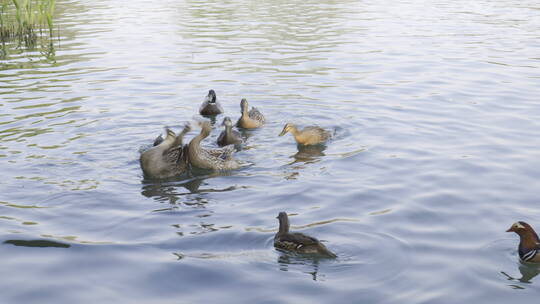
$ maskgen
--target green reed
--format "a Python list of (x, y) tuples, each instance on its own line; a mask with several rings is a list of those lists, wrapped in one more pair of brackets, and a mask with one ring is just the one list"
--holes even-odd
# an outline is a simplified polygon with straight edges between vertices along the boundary
[(44, 30), (49, 32), (48, 33), (51, 38), (53, 34), (53, 17), (55, 5), (55, 0), (0, 0), (0, 40), (3, 42), (14, 39), (18, 39), (29, 45), (35, 44), (37, 37), (43, 35)]

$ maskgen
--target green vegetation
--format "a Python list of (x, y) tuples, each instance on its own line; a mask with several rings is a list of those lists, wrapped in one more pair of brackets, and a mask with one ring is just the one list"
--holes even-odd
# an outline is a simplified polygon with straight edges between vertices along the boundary
[(55, 5), (55, 0), (0, 0), (0, 41), (3, 43), (10, 40), (17, 39), (20, 41), (24, 41), (27, 46), (34, 46), (38, 36), (43, 36), (46, 30), (51, 38), (53, 34), (53, 16)]

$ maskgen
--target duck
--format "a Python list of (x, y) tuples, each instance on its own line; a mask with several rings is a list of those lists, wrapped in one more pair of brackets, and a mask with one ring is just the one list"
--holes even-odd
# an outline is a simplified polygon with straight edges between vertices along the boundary
[(537, 234), (533, 228), (527, 223), (522, 221), (518, 221), (513, 224), (506, 232), (514, 232), (520, 236), (520, 242), (518, 248), (519, 257), (522, 262), (527, 262), (540, 263), (540, 240)]
[(221, 147), (233, 144), (238, 144), (242, 143), (242, 139), (240, 134), (238, 131), (232, 130), (232, 122), (230, 118), (229, 117), (225, 117), (222, 123), (223, 126), (225, 126), (225, 130), (222, 131), (219, 136), (217, 140), (217, 144)]
[(298, 130), (293, 123), (286, 123), (284, 127), (279, 136), (282, 136), (289, 132), (292, 134), (297, 144), (304, 145), (314, 145), (321, 144), (327, 141), (331, 136), (329, 132), (320, 127), (316, 126), (305, 126), (302, 130)]
[(206, 121), (200, 123), (201, 129), (200, 133), (191, 140), (188, 145), (188, 149), (189, 161), (192, 166), (203, 169), (207, 169), (221, 171), (237, 169), (241, 166), (239, 162), (232, 158), (232, 155), (235, 150), (233, 144), (220, 149), (206, 149), (201, 147), (200, 144), (202, 140), (209, 136), (211, 129), (210, 122)]
[(280, 212), (276, 218), (279, 220), (279, 229), (274, 238), (274, 247), (278, 249), (304, 254), (313, 254), (330, 258), (337, 258), (336, 254), (327, 249), (325, 245), (315, 238), (298, 232), (293, 233), (289, 232), (290, 226), (287, 213), (285, 212)]
[(216, 115), (220, 114), (224, 112), (223, 108), (217, 100), (215, 91), (211, 89), (203, 102), (200, 107), (199, 111), (201, 115), (209, 116), (210, 115)]
[(249, 108), (248, 101), (244, 98), (240, 102), (241, 112), (241, 116), (238, 121), (237, 124), (238, 127), (248, 129), (252, 129), (261, 127), (265, 123), (265, 119), (263, 115), (257, 108), (253, 107), (248, 112), (248, 106)]
[(182, 144), (183, 136), (191, 130), (190, 126), (188, 123), (179, 135), (177, 135), (170, 129), (165, 127), (166, 136), (161, 142), (141, 154), (140, 159), (140, 163), (143, 173), (148, 177), (162, 179), (182, 174), (187, 170), (188, 160), (187, 146)]

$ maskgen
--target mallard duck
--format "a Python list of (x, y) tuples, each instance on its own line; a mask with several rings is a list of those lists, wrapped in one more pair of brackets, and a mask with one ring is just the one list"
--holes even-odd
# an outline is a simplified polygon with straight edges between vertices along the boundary
[(511, 226), (506, 232), (514, 232), (519, 235), (520, 239), (518, 250), (519, 256), (522, 262), (529, 262), (540, 263), (540, 240), (537, 234), (531, 226), (525, 222), (521, 221), (518, 221)]
[(217, 100), (214, 90), (209, 90), (209, 92), (204, 101), (201, 105), (199, 111), (201, 115), (215, 115), (220, 114), (224, 112), (222, 107)]
[(211, 124), (207, 121), (201, 122), (201, 130), (200, 134), (193, 138), (188, 145), (189, 161), (193, 166), (204, 169), (217, 170), (230, 170), (239, 168), (241, 164), (232, 158), (232, 153), (235, 151), (234, 146), (230, 145), (220, 149), (206, 149), (201, 147), (200, 143), (204, 138), (208, 137), (211, 131)]
[(282, 136), (289, 132), (292, 134), (298, 144), (305, 145), (315, 145), (323, 143), (328, 140), (332, 136), (329, 132), (317, 126), (308, 126), (299, 131), (294, 124), (290, 123), (286, 123), (282, 131), (278, 136)]
[(242, 128), (251, 129), (261, 127), (265, 123), (265, 119), (263, 115), (257, 108), (253, 107), (248, 112), (248, 103), (246, 99), (242, 99), (240, 104), (241, 110), (241, 116), (237, 122), (237, 126)]
[(230, 118), (229, 117), (225, 117), (222, 124), (226, 128), (220, 134), (217, 140), (217, 144), (222, 147), (228, 145), (234, 144), (238, 144), (242, 143), (242, 139), (240, 134), (238, 131), (232, 130), (232, 122)]
[(187, 170), (187, 146), (182, 146), (182, 140), (184, 135), (190, 130), (190, 126), (186, 125), (182, 131), (178, 136), (170, 129), (166, 127), (166, 137), (157, 145), (142, 153), (140, 157), (140, 164), (144, 174), (148, 177), (155, 178), (166, 178), (181, 174)]
[(314, 254), (326, 257), (335, 258), (337, 256), (325, 247), (318, 239), (299, 233), (290, 233), (289, 230), (290, 225), (287, 214), (281, 211), (277, 217), (279, 221), (279, 229), (274, 238), (274, 247), (281, 249), (304, 254)]

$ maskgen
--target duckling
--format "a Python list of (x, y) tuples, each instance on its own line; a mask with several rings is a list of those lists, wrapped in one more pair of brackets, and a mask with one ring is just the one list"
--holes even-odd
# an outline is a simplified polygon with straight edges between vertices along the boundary
[(248, 112), (248, 103), (246, 99), (242, 99), (240, 104), (241, 110), (241, 114), (242, 114), (237, 123), (237, 126), (242, 128), (251, 129), (261, 127), (265, 123), (265, 119), (263, 115), (257, 108), (253, 107)]
[(290, 225), (287, 214), (281, 211), (277, 217), (279, 221), (279, 229), (274, 238), (274, 247), (303, 254), (314, 254), (326, 257), (333, 258), (338, 257), (325, 247), (318, 239), (299, 233), (290, 233), (289, 230)]
[(200, 134), (193, 138), (190, 142), (188, 146), (189, 161), (193, 166), (204, 169), (217, 170), (231, 170), (240, 168), (240, 164), (232, 158), (232, 154), (234, 151), (234, 146), (230, 145), (220, 149), (205, 149), (200, 146), (200, 142), (205, 138), (209, 136), (212, 127), (208, 121), (201, 122), (201, 130)]
[(519, 235), (520, 239), (518, 250), (519, 256), (521, 261), (525, 262), (529, 262), (540, 263), (540, 240), (537, 234), (531, 226), (527, 223), (522, 221), (518, 221), (511, 226), (506, 232), (514, 232)]
[(238, 144), (242, 143), (242, 139), (240, 134), (238, 131), (232, 130), (232, 122), (230, 118), (229, 117), (225, 117), (222, 124), (226, 128), (220, 134), (217, 140), (217, 144), (221, 147), (228, 145), (234, 144)]
[(140, 164), (144, 174), (149, 177), (154, 178), (166, 178), (181, 174), (187, 170), (187, 146), (182, 146), (182, 139), (185, 134), (190, 131), (190, 126), (186, 125), (182, 131), (178, 136), (170, 129), (166, 127), (166, 136), (161, 143), (142, 153), (140, 157)]
[(331, 136), (329, 132), (317, 126), (308, 126), (302, 129), (303, 130), (298, 130), (294, 124), (290, 123), (286, 123), (282, 131), (278, 136), (282, 136), (289, 132), (292, 134), (298, 144), (305, 145), (315, 145), (323, 143), (328, 140)]
[(201, 115), (215, 115), (220, 114), (224, 112), (222, 107), (217, 100), (216, 95), (214, 90), (209, 90), (209, 92), (204, 101), (201, 105), (199, 111)]

